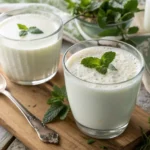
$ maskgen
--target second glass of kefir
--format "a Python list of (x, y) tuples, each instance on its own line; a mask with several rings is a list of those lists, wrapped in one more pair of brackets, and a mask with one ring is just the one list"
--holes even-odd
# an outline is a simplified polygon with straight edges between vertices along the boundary
[[(68, 49), (64, 56), (63, 61), (65, 80), (69, 103), (70, 103), (71, 109), (77, 125), (81, 131), (88, 135), (92, 137), (103, 139), (107, 139), (112, 138), (118, 136), (123, 133), (127, 126), (131, 117), (132, 112), (136, 103), (137, 96), (139, 91), (144, 67), (144, 62), (143, 57), (139, 51), (132, 46), (125, 43), (119, 41), (105, 40), (94, 40), (92, 41), (85, 41), (74, 45)], [(87, 57), (95, 57), (100, 58), (106, 52), (116, 52), (116, 56), (112, 63), (118, 70), (113, 70), (109, 69), (105, 75), (100, 73), (92, 68), (88, 68), (81, 64), (81, 60)]]
[[(18, 10), (14, 10), (3, 14), (0, 17), (1, 22), (0, 23), (0, 63), (4, 71), (9, 78), (14, 82), (25, 85), (34, 85), (43, 83), (49, 80), (56, 74), (59, 61), (60, 52), (62, 40), (62, 36), (63, 24), (61, 20), (57, 15), (53, 14), (49, 11), (40, 10), (40, 8), (36, 9), (32, 8), (27, 8)], [(21, 36), (18, 34), (22, 31), (18, 28), (18, 24), (24, 25), (29, 28), (30, 27), (36, 27), (44, 33), (38, 34), (33, 34), (28, 31), (26, 36)]]

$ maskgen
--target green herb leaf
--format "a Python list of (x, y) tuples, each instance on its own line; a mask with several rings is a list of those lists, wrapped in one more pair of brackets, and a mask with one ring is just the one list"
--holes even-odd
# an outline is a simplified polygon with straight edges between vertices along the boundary
[(62, 103), (55, 103), (53, 104), (52, 104), (50, 108), (48, 110), (44, 116), (43, 121), (44, 124), (51, 122), (56, 118), (63, 109), (64, 108), (64, 104)]
[(106, 19), (107, 21), (107, 18), (104, 10), (100, 8), (98, 14), (98, 20), (97, 18), (99, 26), (102, 28), (104, 28), (107, 24)]
[(91, 0), (81, 0), (81, 1), (80, 5), (85, 6), (89, 5), (91, 2)]
[(110, 70), (117, 71), (117, 69), (113, 64), (109, 64), (109, 67), (108, 67)]
[(28, 32), (32, 33), (33, 34), (39, 34), (43, 33), (43, 31), (36, 27), (29, 27)]
[(74, 9), (76, 5), (76, 3), (75, 3), (71, 0), (66, 0), (64, 1), (68, 3), (68, 7), (66, 8), (70, 9)]
[(109, 52), (104, 53), (102, 57), (101, 58), (101, 62), (100, 60), (101, 64), (102, 64), (107, 67), (109, 66), (109, 65), (114, 59), (116, 55), (116, 53), (111, 51)]
[(18, 28), (21, 30), (28, 30), (28, 27), (25, 25), (21, 24), (17, 24)]
[(90, 144), (96, 143), (95, 142), (95, 140), (93, 139), (88, 139), (87, 143)]
[(108, 73), (107, 72), (107, 67), (103, 66), (99, 66), (97, 67), (96, 68), (96, 69), (99, 73), (104, 74)]
[(22, 31), (19, 32), (19, 36), (24, 36), (28, 34), (28, 32), (32, 33), (33, 34), (40, 34), (44, 32), (39, 29), (40, 28), (34, 27), (29, 27), (29, 28), (25, 25), (21, 24), (17, 24), (18, 28)]
[(87, 57), (83, 59), (82, 58), (81, 64), (82, 64), (87, 67), (90, 68), (95, 68), (100, 65), (100, 59), (95, 57)]
[(133, 40), (129, 39), (122, 39), (124, 40), (120, 40), (127, 43), (135, 47), (137, 46), (135, 42)]
[(23, 37), (21, 36), (25, 36), (29, 33), (25, 30), (22, 30), (19, 32), (19, 36)]
[(70, 109), (69, 105), (63, 103), (65, 98), (67, 101), (67, 95), (65, 86), (64, 86), (61, 88), (57, 87), (59, 86), (55, 86), (54, 85), (53, 90), (51, 93), (51, 98), (49, 98), (47, 103), (52, 105), (50, 107), (48, 110), (45, 114), (43, 118), (43, 123), (45, 124), (53, 121), (54, 119), (59, 117), (62, 121), (63, 120), (67, 117), (67, 115), (70, 110)]
[[(99, 25), (100, 28), (106, 29), (107, 26), (113, 26), (111, 27), (115, 29), (110, 29), (108, 28), (98, 35), (101, 36), (118, 36), (118, 35), (122, 36), (122, 39), (126, 39), (128, 38), (127, 34), (127, 28), (129, 28), (131, 21), (134, 16), (134, 13), (137, 12), (141, 11), (138, 7), (138, 0), (102, 0), (98, 1), (92, 0), (83, 0), (79, 1), (69, 0), (64, 0), (68, 2), (74, 13), (72, 14), (76, 16), (73, 18), (78, 18), (78, 17), (84, 21), (91, 23), (95, 23)], [(70, 21), (72, 20), (71, 18)]]
[(59, 114), (60, 120), (64, 120), (67, 116), (70, 110), (70, 107), (69, 106), (64, 104), (64, 107)]
[(88, 9), (91, 13), (92, 12), (96, 10), (101, 6), (102, 2), (99, 2), (95, 1), (91, 3)]
[(91, 68), (95, 68), (98, 72), (102, 74), (106, 74), (107, 72), (107, 68), (108, 70), (109, 65), (114, 59), (116, 55), (116, 53), (111, 51), (109, 52), (104, 53), (100, 59), (95, 57), (87, 57), (81, 60), (81, 64), (82, 64), (86, 67)]
[(109, 0), (103, 0), (103, 1), (100, 7), (101, 9), (106, 10), (109, 8)]
[(53, 88), (53, 90), (55, 94), (53, 95), (57, 95), (62, 96), (62, 97), (67, 99), (66, 87), (64, 86), (60, 88), (59, 87), (55, 85)]
[(107, 24), (106, 22), (107, 18), (108, 17), (98, 17), (98, 23), (101, 28), (105, 28)]
[(136, 0), (127, 0), (125, 4), (124, 5), (124, 9), (130, 12), (136, 11), (138, 5), (138, 1)]
[(64, 85), (62, 88), (60, 88), (56, 86), (55, 87), (54, 85), (53, 90), (51, 93), (51, 98), (49, 98), (47, 104), (52, 104), (56, 102), (62, 102), (65, 100), (63, 99), (68, 99), (67, 96), (66, 89)]
[(116, 23), (120, 18), (121, 16), (121, 13), (120, 12), (116, 12), (115, 15), (114, 19)]
[(131, 12), (127, 12), (129, 13), (124, 14), (121, 18), (122, 21), (126, 21), (134, 17), (134, 14)]
[(128, 29), (128, 34), (134, 34), (138, 32), (139, 28), (135, 26), (131, 27)]
[(108, 36), (118, 36), (120, 34), (120, 30), (116, 28), (111, 28), (109, 29), (103, 30), (103, 31), (99, 33), (99, 36), (103, 37)]

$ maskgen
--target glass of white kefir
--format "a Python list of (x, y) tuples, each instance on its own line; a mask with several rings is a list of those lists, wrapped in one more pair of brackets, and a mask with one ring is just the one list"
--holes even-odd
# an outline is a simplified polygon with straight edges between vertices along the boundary
[[(51, 79), (56, 74), (59, 61), (60, 52), (62, 41), (62, 32), (63, 24), (61, 19), (56, 15), (47, 10), (46, 11), (38, 9), (36, 9), (32, 8), (25, 8), (23, 9), (10, 11), (5, 13), (0, 16), (0, 63), (3, 70), (10, 79), (14, 82), (25, 85), (35, 85), (43, 83)], [(32, 29), (35, 27), (41, 30), (43, 33), (33, 33), (25, 28), (33, 27)], [(20, 33), (25, 29), (26, 35), (20, 37)], [(18, 24), (24, 25), (21, 30), (18, 26)]]
[[(103, 139), (107, 139), (116, 137), (123, 133), (127, 126), (131, 117), (132, 112), (135, 106), (138, 93), (140, 88), (141, 80), (144, 68), (144, 62), (143, 58), (141, 54), (137, 49), (130, 45), (119, 41), (107, 40), (100, 39), (102, 40), (85, 41), (74, 45), (68, 49), (63, 58), (63, 65), (64, 69), (65, 81), (68, 97), (72, 112), (75, 119), (77, 125), (82, 132), (92, 137)], [(116, 69), (108, 69), (105, 75), (100, 73), (93, 68), (88, 68), (81, 64), (81, 59), (88, 57), (95, 57), (100, 58), (105, 52), (109, 52), (111, 51), (116, 53), (115, 59), (111, 63)]]

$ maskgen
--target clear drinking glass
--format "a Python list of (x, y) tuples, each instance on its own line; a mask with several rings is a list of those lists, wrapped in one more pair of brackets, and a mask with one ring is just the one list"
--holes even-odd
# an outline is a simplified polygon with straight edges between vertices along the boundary
[[(63, 65), (64, 69), (65, 81), (68, 97), (72, 112), (75, 119), (77, 125), (82, 132), (92, 137), (103, 139), (107, 139), (112, 138), (118, 136), (123, 133), (127, 126), (131, 117), (132, 112), (135, 106), (138, 92), (140, 88), (141, 81), (142, 75), (144, 68), (144, 62), (143, 57), (139, 51), (131, 45), (118, 41), (109, 40), (105, 40), (101, 39), (102, 40), (85, 41), (74, 45), (68, 49), (63, 58)], [(140, 61), (141, 67), (139, 73), (131, 79), (123, 82), (110, 84), (106, 84), (94, 83), (83, 80), (77, 77), (70, 72), (66, 65), (67, 60), (73, 55), (85, 48), (95, 47), (96, 46), (109, 46), (109, 47), (122, 49), (131, 53)]]
[[(45, 24), (45, 26), (52, 28), (52, 22), (56, 24), (55, 30), (51, 32), (53, 33), (48, 34), (44, 34), (41, 38), (37, 35), (36, 34), (34, 39), (26, 39), (22, 38), (22, 39), (9, 38), (5, 36), (0, 33), (0, 63), (2, 67), (2, 68), (8, 77), (14, 82), (25, 85), (35, 85), (43, 83), (49, 80), (56, 74), (59, 61), (60, 51), (62, 43), (62, 35), (63, 25), (62, 21), (59, 16), (56, 15), (47, 10), (42, 10), (39, 8), (34, 9), (34, 7), (28, 8), (20, 9), (7, 12), (0, 15), (0, 23), (12, 17), (24, 14), (29, 14), (40, 15), (50, 20), (50, 24)], [(25, 25), (28, 24), (26, 20)], [(17, 25), (16, 23), (16, 27), (17, 29)], [(28, 35), (29, 36), (32, 34)]]

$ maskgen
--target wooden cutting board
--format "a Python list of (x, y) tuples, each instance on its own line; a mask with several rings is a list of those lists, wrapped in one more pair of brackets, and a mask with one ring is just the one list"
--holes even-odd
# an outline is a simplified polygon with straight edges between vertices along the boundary
[[(87, 139), (90, 138), (80, 132), (75, 123), (71, 112), (65, 121), (57, 121), (47, 125), (51, 128), (55, 130), (59, 133), (61, 138), (59, 145), (46, 144), (40, 141), (37, 136), (34, 130), (30, 126), (26, 120), (23, 116), (13, 104), (4, 96), (0, 94), (0, 125), (4, 126), (4, 127), (21, 141), (28, 147), (32, 150), (99, 150), (101, 146), (107, 146), (111, 150), (130, 150), (134, 149), (135, 145), (140, 142), (141, 132), (139, 126), (143, 128), (144, 130), (148, 131), (148, 117), (149, 115), (140, 108), (136, 106), (134, 111), (130, 122), (128, 127), (124, 133), (120, 136), (116, 138), (108, 140), (97, 140), (94, 144), (90, 145), (87, 144)], [(15, 84), (9, 81), (9, 79), (4, 75), (6, 77), (8, 85), (8, 89), (12, 94), (15, 97), (30, 111), (37, 117), (42, 120), (44, 114), (49, 107), (46, 103), (48, 98), (50, 97), (51, 92), (53, 84), (60, 86), (64, 85), (64, 81), (63, 72), (61, 64), (59, 66), (59, 70), (56, 76), (52, 80), (47, 83), (36, 86), (23, 86)], [(0, 72), (3, 74), (2, 70), (0, 68)]]

